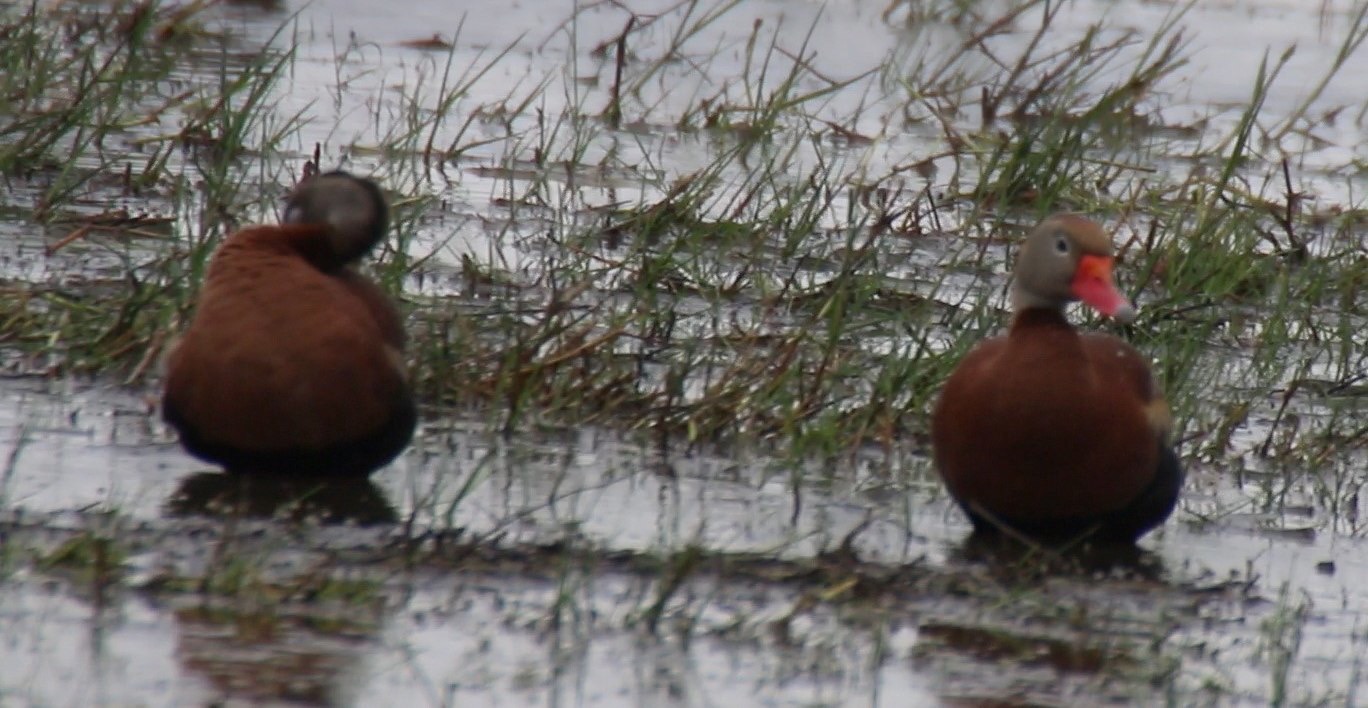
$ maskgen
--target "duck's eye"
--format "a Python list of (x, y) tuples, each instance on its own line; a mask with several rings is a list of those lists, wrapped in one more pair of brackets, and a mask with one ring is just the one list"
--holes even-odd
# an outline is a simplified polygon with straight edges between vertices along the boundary
[(1056, 236), (1055, 249), (1058, 254), (1067, 254), (1071, 248), (1068, 240), (1065, 236)]

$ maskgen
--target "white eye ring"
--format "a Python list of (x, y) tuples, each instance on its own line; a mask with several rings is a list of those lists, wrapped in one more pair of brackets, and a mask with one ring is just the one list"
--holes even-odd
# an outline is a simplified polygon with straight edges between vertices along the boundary
[(1070, 250), (1070, 245), (1068, 239), (1062, 235), (1056, 236), (1055, 247), (1055, 251), (1060, 254), (1067, 254)]

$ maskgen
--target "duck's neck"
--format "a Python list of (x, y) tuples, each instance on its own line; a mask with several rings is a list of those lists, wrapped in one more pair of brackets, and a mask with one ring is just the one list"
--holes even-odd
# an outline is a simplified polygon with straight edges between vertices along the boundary
[(1013, 330), (1035, 327), (1061, 327), (1072, 330), (1072, 326), (1068, 323), (1062, 307), (1030, 307), (1023, 309), (1017, 309), (1013, 318), (1012, 325)]
[(1062, 313), (1067, 302), (1061, 302), (1058, 297), (1048, 297), (1024, 289), (1020, 287), (1013, 287), (1011, 291), (1011, 299), (1013, 310), (1019, 313), (1032, 309), (1043, 309)]
[(302, 258), (320, 271), (331, 273), (344, 269), (349, 263), (335, 252), (328, 226), (321, 224), (288, 223), (277, 226), (257, 226), (244, 229), (232, 235), (225, 244), (257, 253), (268, 253), (285, 254)]

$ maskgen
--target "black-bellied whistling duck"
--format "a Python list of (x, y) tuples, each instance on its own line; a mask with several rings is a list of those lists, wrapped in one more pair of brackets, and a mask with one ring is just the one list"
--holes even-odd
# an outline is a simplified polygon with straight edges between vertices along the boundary
[(1135, 317), (1133, 306), (1115, 289), (1112, 273), (1114, 253), (1110, 236), (1091, 220), (1075, 215), (1056, 215), (1044, 221), (1026, 237), (1015, 268), (1012, 295), (1014, 318), (1008, 333), (979, 343), (960, 363), (945, 385), (933, 414), (932, 429), (935, 464), (950, 493), (981, 533), (1006, 528), (1039, 540), (1055, 541), (1084, 538), (1130, 544), (1171, 515), (1183, 481), (1182, 468), (1168, 441), (1170, 412), (1144, 358), (1127, 343), (1111, 335), (1076, 332), (1063, 315), (1066, 304), (1079, 299), (1103, 314), (1127, 323)]
[(386, 235), (389, 208), (375, 183), (339, 171), (308, 178), (288, 197), (282, 225), (249, 227), (229, 236), (212, 257), (193, 320), (169, 358), (162, 412), (190, 453), (234, 472), (307, 476), (364, 476), (394, 459), (410, 442), (417, 418), (402, 354), (405, 338), (399, 315), (383, 290), (350, 267)]

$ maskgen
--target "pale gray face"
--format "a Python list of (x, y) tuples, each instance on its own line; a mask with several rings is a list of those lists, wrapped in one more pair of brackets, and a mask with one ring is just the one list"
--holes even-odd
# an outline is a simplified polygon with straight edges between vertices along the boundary
[(1022, 247), (1015, 269), (1016, 288), (1038, 299), (1061, 303), (1065, 303), (1074, 299), (1070, 286), (1080, 258), (1080, 248), (1065, 224), (1053, 219), (1040, 224), (1029, 234)]
[(1081, 260), (1086, 256), (1113, 257), (1114, 251), (1110, 236), (1095, 222), (1077, 215), (1062, 214), (1048, 218), (1031, 231), (1022, 246), (1014, 271), (1013, 297), (1017, 309), (1030, 307), (1061, 308), (1078, 297), (1073, 287)]
[(300, 184), (288, 198), (281, 222), (288, 224), (326, 224), (331, 227), (331, 239), (334, 251), (342, 262), (348, 262), (362, 256), (384, 237), (387, 228), (388, 210), (383, 195), (373, 182), (342, 172), (331, 172), (314, 177)]

